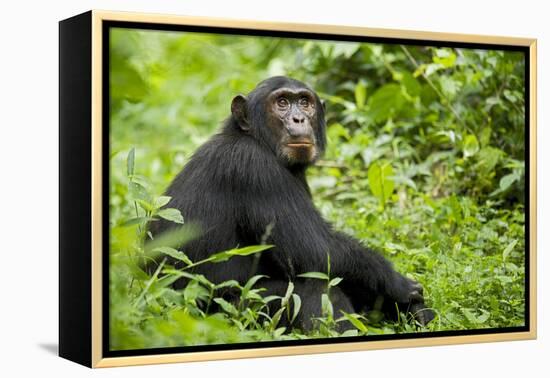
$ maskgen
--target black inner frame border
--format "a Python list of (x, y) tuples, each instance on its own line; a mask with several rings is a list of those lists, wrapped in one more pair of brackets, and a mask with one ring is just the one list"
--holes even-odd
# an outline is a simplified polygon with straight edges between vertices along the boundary
[[(526, 46), (505, 45), (488, 43), (476, 43), (364, 36), (339, 35), (323, 33), (278, 31), (237, 28), (120, 21), (103, 21), (102, 26), (102, 129), (102, 173), (103, 177), (102, 194), (102, 322), (102, 357), (119, 357), (231, 350), (254, 349), (291, 346), (321, 345), (388, 340), (415, 339), (452, 336), (479, 335), (530, 331), (530, 212), (530, 179), (531, 175), (530, 158), (530, 111), (532, 107), (530, 95), (530, 58), (530, 48)], [(525, 61), (525, 121), (525, 132), (524, 136), (525, 150), (525, 236), (525, 286), (524, 290), (525, 316), (525, 326), (481, 329), (425, 332), (399, 334), (325, 338), (316, 338), (304, 340), (271, 341), (227, 344), (217, 344), (123, 350), (110, 350), (110, 333), (109, 260), (110, 232), (109, 228), (110, 148), (110, 32), (110, 28), (124, 28), (129, 29), (220, 34), (244, 36), (281, 38), (370, 43), (399, 44), (416, 46), (447, 47), (489, 50), (499, 50), (523, 52)]]

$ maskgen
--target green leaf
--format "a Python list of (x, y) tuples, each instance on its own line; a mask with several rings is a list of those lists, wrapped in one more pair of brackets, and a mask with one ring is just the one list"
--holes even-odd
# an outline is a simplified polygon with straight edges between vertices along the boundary
[(153, 206), (154, 204), (155, 209), (159, 209), (168, 204), (171, 199), (171, 197), (167, 196), (160, 196), (156, 198), (155, 198), (154, 202)]
[(401, 74), (400, 80), (409, 96), (414, 97), (419, 96), (421, 92), (421, 87), (419, 83), (410, 72), (406, 71), (402, 71)]
[(165, 247), (157, 247), (152, 250), (152, 252), (158, 252), (169, 256), (180, 261), (183, 261), (186, 265), (190, 265), (194, 263), (183, 253), (173, 248), (164, 246)]
[(157, 215), (165, 219), (176, 223), (183, 224), (184, 222), (183, 216), (182, 216), (180, 211), (178, 209), (172, 208), (167, 208), (165, 209), (159, 210), (156, 215)]
[(188, 301), (194, 302), (198, 299), (203, 298), (207, 298), (209, 294), (208, 290), (202, 286), (196, 281), (192, 281), (188, 283), (183, 291), (184, 298)]
[(374, 196), (376, 196), (379, 200), (382, 207), (390, 197), (394, 189), (394, 182), (392, 178), (393, 174), (393, 168), (389, 163), (385, 163), (379, 161), (372, 163), (367, 172), (369, 186)]
[(273, 333), (273, 337), (276, 339), (281, 337), (286, 330), (286, 327), (279, 327), (281, 328), (277, 328)]
[(499, 183), (500, 190), (503, 191), (507, 190), (513, 183), (519, 179), (518, 175), (516, 173), (512, 173), (502, 177)]
[(294, 289), (294, 285), (292, 281), (289, 281), (286, 292), (284, 296), (281, 301), (281, 306), (285, 306), (287, 305), (292, 293), (293, 293)]
[(135, 148), (132, 148), (129, 152), (127, 158), (127, 175), (130, 176), (134, 174), (135, 153)]
[(447, 48), (442, 48), (440, 49), (436, 49), (435, 51), (435, 55), (433, 58), (433, 62), (437, 64), (439, 64), (445, 68), (450, 68), (454, 66), (456, 59), (456, 55), (454, 52)]
[(233, 256), (246, 256), (264, 251), (273, 247), (273, 245), (257, 245), (255, 246), (249, 246), (230, 250), (217, 253), (213, 255), (208, 260), (215, 263), (222, 262), (229, 260)]
[(384, 246), (390, 253), (394, 254), (397, 252), (406, 252), (407, 250), (408, 249), (404, 246), (400, 244), (390, 242), (386, 242)]
[(215, 289), (219, 289), (227, 287), (239, 287), (239, 283), (235, 280), (228, 280), (216, 285), (215, 284)]
[(470, 157), (476, 154), (479, 150), (479, 144), (477, 139), (475, 135), (469, 134), (464, 138), (463, 147), (463, 154), (465, 159)]
[(338, 285), (343, 279), (339, 277), (337, 277), (331, 280), (330, 281), (328, 285), (329, 287), (333, 287)]
[(332, 123), (327, 129), (327, 135), (330, 139), (335, 141), (339, 138), (342, 138), (346, 140), (350, 140), (351, 138), (349, 131), (349, 130), (339, 123)]
[(364, 107), (366, 99), (366, 86), (364, 82), (360, 81), (356, 84), (355, 89), (355, 98), (356, 104), (359, 109)]
[(359, 319), (359, 315), (355, 314), (348, 314), (350, 313), (343, 312), (344, 317), (355, 327), (360, 331), (364, 333), (368, 333), (368, 329), (366, 325), (362, 323)]
[(140, 267), (135, 265), (136, 264), (128, 264), (128, 267), (130, 271), (133, 278), (140, 280), (145, 282), (146, 281), (150, 278), (148, 274), (143, 271)]
[(461, 310), (464, 315), (468, 320), (470, 323), (477, 324), (481, 324), (485, 322), (489, 319), (490, 315), (490, 313), (486, 311), (482, 310), (483, 314), (476, 316), (473, 311), (467, 308), (461, 308)]
[(271, 329), (275, 329), (278, 324), (280, 320), (282, 315), (284, 312), (286, 308), (285, 307), (281, 307), (273, 316), (270, 323)]
[(111, 92), (110, 97), (119, 101), (123, 99), (135, 102), (139, 102), (148, 92), (148, 80), (144, 79), (139, 71), (135, 67), (134, 63), (127, 53), (118, 53), (113, 55), (111, 59), (110, 67)]
[(134, 174), (129, 177), (132, 182), (139, 184), (145, 188), (149, 188), (151, 185), (150, 179), (147, 177), (142, 175)]
[(200, 235), (200, 231), (198, 227), (192, 223), (188, 223), (188, 224), (171, 229), (162, 233), (163, 234), (156, 235), (154, 239), (147, 242), (144, 247), (146, 253), (148, 253), (154, 249), (158, 247), (162, 247), (167, 246), (177, 248), (196, 238)]
[(448, 203), (451, 210), (452, 219), (456, 222), (459, 223), (462, 221), (463, 217), (463, 210), (461, 205), (458, 199), (455, 195), (453, 195), (448, 198)]
[(265, 275), (256, 275), (252, 277), (246, 282), (246, 283), (243, 288), (243, 292), (246, 292), (250, 290), (255, 284), (259, 279), (268, 277)]
[(374, 92), (367, 102), (369, 111), (368, 112), (369, 116), (376, 122), (384, 121), (396, 114), (403, 106), (405, 102), (405, 99), (402, 93), (401, 86), (396, 83), (391, 83), (383, 86)]
[(263, 298), (264, 303), (266, 303), (266, 304), (272, 301), (279, 299), (281, 299), (281, 297), (276, 295), (270, 295)]
[(165, 288), (171, 285), (180, 278), (181, 277), (179, 277), (175, 275), (171, 276), (172, 275), (166, 275), (156, 281), (153, 285), (155, 290), (162, 289), (160, 288)]
[(489, 318), (491, 314), (489, 312), (483, 311), (485, 312), (481, 315), (477, 317), (478, 323), (480, 323), (481, 324), (486, 322)]
[(394, 174), (393, 179), (394, 183), (397, 184), (401, 184), (409, 187), (415, 191), (417, 191), (417, 187), (415, 182), (411, 179), (410, 178), (403, 175), (395, 176)]
[(519, 182), (521, 179), (521, 174), (519, 170), (515, 170), (514, 172), (504, 176), (500, 179), (499, 186), (499, 188), (494, 191), (490, 194), (490, 196), (494, 196), (498, 194), (502, 193), (508, 190), (515, 182)]
[[(518, 96), (513, 92), (512, 92), (506, 88), (503, 92), (504, 97), (508, 100), (513, 103), (516, 103), (518, 100)], [(520, 92), (519, 94), (520, 98), (522, 95)]]
[(361, 44), (356, 42), (336, 42), (338, 43), (333, 43), (334, 47), (333, 52), (333, 56), (335, 57), (339, 55), (343, 55), (346, 59), (348, 59), (357, 51), (358, 51), (361, 46)]
[(248, 291), (245, 296), (242, 296), (247, 299), (251, 299), (259, 301), (262, 301), (262, 296), (258, 293), (260, 293), (265, 290), (263, 289), (255, 289)]
[(235, 306), (225, 300), (221, 298), (215, 298), (212, 300), (216, 303), (220, 305), (220, 306), (225, 312), (234, 316), (238, 316), (238, 311), (235, 307)]
[(215, 285), (207, 279), (207, 278), (200, 274), (195, 274), (176, 269), (170, 268), (168, 268), (163, 270), (164, 275), (165, 274), (169, 274), (174, 276), (187, 278), (188, 280), (192, 281), (196, 281), (200, 283), (202, 285), (208, 288), (213, 290), (214, 289), (216, 285)]
[(208, 260), (209, 262), (216, 263), (228, 261), (232, 256), (226, 251), (224, 252), (217, 253), (209, 257)]
[(510, 253), (511, 253), (518, 242), (518, 240), (516, 239), (514, 239), (506, 246), (502, 253), (503, 261), (505, 262)]
[(357, 330), (355, 329), (349, 329), (340, 334), (340, 337), (354, 337), (359, 335)]
[(490, 142), (491, 138), (492, 131), (491, 127), (485, 127), (480, 131), (479, 136), (479, 141), (482, 147), (487, 146), (488, 146)]
[(290, 321), (292, 324), (296, 318), (301, 308), (301, 300), (298, 294), (294, 293), (292, 294), (293, 302), (293, 313), (292, 317)]
[(146, 188), (142, 185), (136, 182), (130, 181), (128, 184), (128, 191), (133, 200), (142, 200), (147, 202), (150, 200), (150, 196)]
[(322, 311), (323, 315), (331, 317), (333, 317), (333, 306), (330, 300), (328, 295), (324, 292), (321, 297), (321, 303)]
[(310, 188), (314, 189), (325, 188), (333, 188), (337, 185), (338, 181), (336, 177), (332, 176), (320, 176), (316, 177), (312, 177), (312, 178), (309, 182)]
[(152, 204), (151, 204), (147, 201), (140, 199), (135, 199), (135, 201), (141, 208), (147, 212), (152, 212), (154, 209)]
[(220, 252), (213, 255), (208, 258), (208, 261), (214, 263), (224, 262), (229, 260), (229, 259), (233, 256), (229, 254), (228, 251), (223, 251), (225, 252)]
[(235, 256), (235, 255), (242, 256), (246, 256), (260, 252), (270, 249), (274, 247), (274, 245), (256, 245), (254, 246), (249, 246), (241, 248), (233, 249), (226, 252), (230, 254), (230, 255)]
[(474, 313), (469, 309), (467, 308), (461, 308), (461, 311), (470, 323), (477, 324), (478, 322), (478, 320)]
[(354, 102), (348, 101), (341, 97), (335, 96), (320, 92), (318, 92), (318, 95), (330, 102), (344, 106), (347, 110), (356, 110), (356, 106)]
[(504, 154), (500, 149), (488, 146), (481, 149), (476, 156), (478, 162), (476, 166), (479, 170), (481, 175), (487, 175), (494, 171), (496, 166)]
[(442, 91), (445, 96), (450, 100), (454, 99), (460, 89), (461, 85), (461, 83), (448, 76), (441, 76), (439, 79), (439, 83)]
[[(432, 75), (432, 74), (443, 68), (443, 67), (441, 64), (437, 63), (432, 63), (424, 65), (423, 65), (419, 67), (419, 69), (423, 66), (425, 67), (424, 74), (428, 77)], [(418, 68), (417, 71), (415, 71), (415, 75), (417, 75)]]
[(324, 273), (320, 272), (306, 272), (308, 273), (299, 274), (298, 277), (305, 278), (310, 278), (315, 279), (326, 280), (328, 281), (330, 279), (328, 275)]

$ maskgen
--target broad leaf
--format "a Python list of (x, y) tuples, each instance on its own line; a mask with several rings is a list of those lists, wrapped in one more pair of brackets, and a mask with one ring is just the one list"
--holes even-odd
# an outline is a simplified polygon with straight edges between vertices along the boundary
[(379, 88), (368, 100), (369, 114), (375, 122), (379, 122), (384, 121), (393, 116), (401, 110), (405, 102), (405, 99), (402, 93), (401, 86), (395, 83), (387, 84)]
[(369, 186), (372, 192), (379, 200), (382, 207), (390, 197), (394, 189), (394, 181), (392, 177), (394, 173), (392, 166), (388, 163), (378, 161), (373, 163), (369, 168), (367, 173)]
[(168, 204), (168, 203), (171, 199), (171, 197), (167, 196), (160, 196), (154, 199), (154, 206), (157, 210), (158, 209)]
[(169, 256), (173, 258), (183, 262), (187, 265), (190, 265), (194, 263), (183, 253), (173, 248), (164, 246), (165, 247), (158, 247), (153, 249), (152, 252), (158, 252)]
[(157, 215), (165, 219), (176, 223), (183, 224), (184, 222), (183, 216), (182, 216), (180, 211), (178, 209), (172, 208), (165, 208), (167, 209), (162, 209), (158, 211), (156, 215)]
[(479, 150), (479, 144), (477, 139), (475, 135), (471, 134), (470, 134), (465, 137), (463, 144), (463, 150), (464, 158), (467, 158), (472, 156), (476, 154)]

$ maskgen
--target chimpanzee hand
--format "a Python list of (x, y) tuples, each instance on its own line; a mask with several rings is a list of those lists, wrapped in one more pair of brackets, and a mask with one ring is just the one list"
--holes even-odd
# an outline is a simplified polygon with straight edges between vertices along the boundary
[(431, 321), (433, 320), (435, 316), (434, 312), (430, 309), (425, 307), (424, 303), (415, 303), (410, 305), (409, 311), (419, 323), (423, 326), (427, 325)]
[(402, 276), (402, 283), (399, 297), (396, 298), (400, 309), (412, 314), (417, 321), (423, 326), (429, 323), (435, 316), (432, 310), (426, 308), (424, 301), (423, 288), (421, 284), (411, 279)]

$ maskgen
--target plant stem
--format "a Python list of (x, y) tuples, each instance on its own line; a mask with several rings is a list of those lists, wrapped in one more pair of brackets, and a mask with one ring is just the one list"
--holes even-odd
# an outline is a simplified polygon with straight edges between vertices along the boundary
[[(428, 84), (436, 93), (443, 101), (443, 104), (449, 109), (456, 119), (461, 126), (468, 130), (471, 134), (475, 134), (472, 129), (468, 126), (458, 113), (456, 109), (452, 106), (450, 100), (442, 93), (428, 76), (422, 70), (421, 74), (422, 76)], [(417, 70), (420, 66), (418, 63), (409, 51), (404, 45), (399, 45), (407, 57)]]
[(137, 298), (135, 303), (134, 306), (137, 306), (145, 296), (145, 295), (153, 283), (157, 278), (166, 261), (166, 258), (162, 260), (162, 261), (157, 268), (152, 277), (148, 280), (146, 285), (139, 297)]

